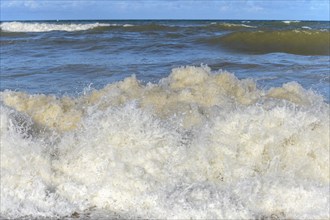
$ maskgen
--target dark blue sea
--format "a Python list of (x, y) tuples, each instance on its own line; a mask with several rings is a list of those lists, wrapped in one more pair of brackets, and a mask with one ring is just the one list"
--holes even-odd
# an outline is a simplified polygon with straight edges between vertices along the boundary
[(146, 20), (96, 20), (90, 21), (1, 21), (0, 39), (1, 173), (1, 218), (95, 219), (100, 218), (151, 219), (326, 219), (330, 217), (329, 173), (330, 123), (329, 119), (330, 81), (330, 27), (328, 21), (292, 21)]

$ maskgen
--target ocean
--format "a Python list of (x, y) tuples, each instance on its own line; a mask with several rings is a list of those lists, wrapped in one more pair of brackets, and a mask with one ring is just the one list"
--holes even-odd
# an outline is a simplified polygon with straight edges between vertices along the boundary
[(2, 21), (0, 25), (1, 65), (0, 97), (1, 115), (1, 189), (0, 218), (5, 219), (103, 219), (107, 218), (148, 219), (330, 219), (330, 166), (329, 162), (330, 134), (330, 27), (328, 21), (290, 21), (150, 20), (93, 20), (89, 21)]

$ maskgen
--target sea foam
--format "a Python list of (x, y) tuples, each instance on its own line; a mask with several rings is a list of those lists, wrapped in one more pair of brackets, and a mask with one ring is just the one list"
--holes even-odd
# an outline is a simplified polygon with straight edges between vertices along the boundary
[(99, 27), (103, 27), (116, 26), (116, 24), (96, 23), (77, 24), (71, 23), (72, 24), (58, 23), (50, 23), (28, 22), (2, 22), (0, 26), (2, 31), (9, 32), (39, 32), (60, 31), (65, 31), (69, 32), (76, 31), (82, 31), (92, 29)]
[(127, 218), (210, 219), (256, 219), (267, 218), (316, 219), (329, 218), (329, 106), (321, 97), (293, 82), (268, 90), (259, 90), (253, 80), (246, 79), (240, 80), (230, 73), (224, 71), (212, 72), (207, 66), (197, 67), (190, 66), (175, 69), (157, 84), (142, 84), (133, 76), (107, 86), (100, 90), (93, 90), (82, 96), (73, 98), (26, 94), (22, 92), (5, 91), (1, 93), (1, 218), (35, 217), (55, 217), (78, 216), (92, 218), (109, 216)]

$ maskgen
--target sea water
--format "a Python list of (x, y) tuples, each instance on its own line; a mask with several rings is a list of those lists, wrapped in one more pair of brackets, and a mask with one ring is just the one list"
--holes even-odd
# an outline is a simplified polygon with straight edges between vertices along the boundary
[(294, 21), (37, 21), (25, 22), (1, 22), (1, 91), (0, 95), (1, 115), (1, 218), (86, 218), (231, 219), (326, 219), (330, 218), (329, 171), (330, 126), (329, 113), (329, 22)]

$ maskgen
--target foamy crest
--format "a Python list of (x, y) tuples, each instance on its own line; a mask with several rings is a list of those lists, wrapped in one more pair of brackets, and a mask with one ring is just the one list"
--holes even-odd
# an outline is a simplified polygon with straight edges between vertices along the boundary
[(244, 24), (240, 24), (226, 23), (221, 24), (224, 26), (231, 27), (242, 27), (253, 28), (257, 28), (254, 26)]
[(231, 30), (246, 28), (256, 28), (256, 26), (253, 26), (245, 24), (241, 24), (227, 23), (223, 23), (211, 22), (213, 23), (209, 23), (213, 26), (217, 26), (226, 30), (226, 29)]
[(238, 80), (233, 74), (221, 71), (213, 73), (207, 66), (197, 67), (185, 67), (174, 69), (169, 77), (163, 79), (157, 84), (142, 85), (134, 76), (76, 98), (59, 98), (42, 95), (31, 95), (10, 91), (2, 92), (1, 127), (1, 216), (6, 217), (62, 217), (71, 215), (94, 218), (108, 216), (125, 218), (214, 219), (288, 218), (295, 219), (305, 218), (312, 219), (329, 218), (329, 105), (313, 92), (304, 90), (298, 83), (291, 83), (267, 91), (259, 90), (252, 80)]
[(80, 31), (92, 29), (99, 27), (104, 27), (111, 26), (111, 24), (100, 23), (82, 24), (73, 24), (75, 23), (67, 24), (46, 23), (30, 22), (2, 22), (0, 26), (2, 31), (11, 32), (39, 32), (60, 31), (66, 31), (70, 32), (75, 31)]
[(300, 23), (302, 21), (294, 20), (290, 20), (286, 21), (281, 21), (286, 24), (296, 23)]

